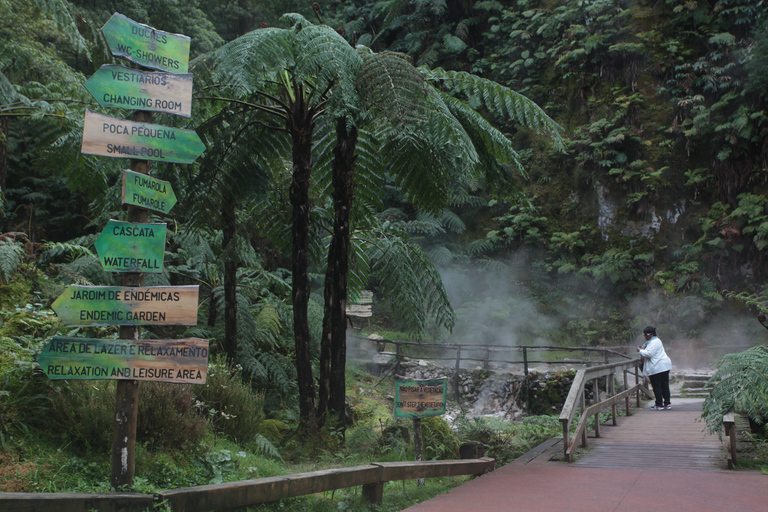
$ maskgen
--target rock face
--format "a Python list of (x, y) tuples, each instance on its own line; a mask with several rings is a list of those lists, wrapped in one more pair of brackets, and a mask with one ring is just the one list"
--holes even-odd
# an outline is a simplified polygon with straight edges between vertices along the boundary
[(467, 417), (492, 417), (505, 420), (513, 420), (525, 414), (558, 414), (569, 391), (575, 370), (568, 367), (556, 367), (531, 370), (526, 378), (522, 371), (502, 372), (479, 368), (475, 369), (459, 369), (458, 384), (460, 400), (456, 400), (456, 391), (455, 368), (438, 366), (430, 362), (417, 360), (401, 363), (400, 370), (405, 378), (414, 380), (448, 378), (448, 412), (445, 418), (450, 421), (463, 409)]

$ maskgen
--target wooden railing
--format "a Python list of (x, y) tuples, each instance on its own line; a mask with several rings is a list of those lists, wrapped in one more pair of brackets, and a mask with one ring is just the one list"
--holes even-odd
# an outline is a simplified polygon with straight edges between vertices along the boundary
[[(594, 415), (595, 437), (600, 437), (600, 427), (599, 414), (607, 407), (611, 406), (613, 426), (617, 424), (617, 403), (624, 399), (626, 415), (631, 415), (630, 398), (633, 394), (637, 395), (637, 406), (640, 407), (640, 396), (641, 392), (652, 398), (652, 394), (644, 384), (639, 374), (639, 359), (609, 364), (579, 370), (575, 376), (559, 418), (562, 425), (564, 452), (566, 462), (572, 462), (577, 444), (577, 439), (581, 436), (581, 446), (587, 447), (587, 420)], [(592, 380), (594, 403), (587, 407), (585, 396), (585, 385)], [(598, 379), (606, 376), (606, 389), (607, 399), (599, 401)], [(623, 375), (624, 390), (616, 395), (615, 391), (615, 375), (620, 371)], [(571, 438), (570, 434), (571, 427), (577, 408), (581, 410), (581, 417)], [(634, 385), (628, 386), (628, 376), (632, 371), (634, 375)]]
[(225, 483), (167, 490), (152, 495), (136, 493), (103, 493), (97, 494), (75, 493), (0, 493), (0, 511), (27, 512), (88, 512), (92, 510), (103, 512), (140, 512), (151, 508), (154, 503), (166, 501), (172, 511), (199, 512), (251, 506), (287, 498), (357, 486), (362, 486), (362, 495), (373, 503), (382, 503), (384, 482), (402, 480), (467, 475), (481, 475), (494, 470), (495, 460), (491, 458), (461, 460), (408, 462), (374, 463), (368, 465), (311, 472)]
[(725, 434), (728, 438), (727, 451), (727, 463), (728, 469), (733, 469), (733, 468), (737, 462), (737, 455), (736, 457), (737, 447), (736, 443), (737, 437), (737, 432), (735, 418), (735, 413), (733, 409), (731, 409), (723, 416), (723, 425)]

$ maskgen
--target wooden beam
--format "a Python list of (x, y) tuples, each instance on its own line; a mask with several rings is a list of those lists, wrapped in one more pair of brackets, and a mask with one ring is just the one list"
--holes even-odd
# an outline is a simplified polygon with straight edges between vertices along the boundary
[(153, 496), (148, 494), (133, 493), (0, 493), (0, 510), (18, 512), (87, 512), (95, 509), (101, 512), (141, 512), (148, 509), (152, 509), (154, 502)]

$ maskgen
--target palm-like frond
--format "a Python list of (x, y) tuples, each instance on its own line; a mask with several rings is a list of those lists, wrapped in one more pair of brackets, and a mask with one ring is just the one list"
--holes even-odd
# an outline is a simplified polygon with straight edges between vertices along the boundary
[(756, 422), (762, 423), (768, 420), (768, 355), (768, 346), (757, 346), (740, 353), (728, 354), (718, 362), (718, 369), (708, 382), (707, 386), (712, 386), (712, 390), (703, 405), (702, 416), (706, 423), (710, 433), (716, 433), (722, 436), (722, 427), (723, 415), (733, 408), (738, 412), (746, 414)]
[(470, 104), (482, 105), (489, 113), (502, 119), (513, 121), (520, 126), (533, 129), (538, 133), (546, 135), (550, 137), (558, 150), (562, 151), (564, 146), (561, 136), (562, 128), (531, 100), (520, 94), (495, 82), (465, 72), (447, 71), (439, 68), (433, 69), (422, 67), (421, 70), (430, 82), (442, 90), (454, 96), (458, 94), (464, 96)]

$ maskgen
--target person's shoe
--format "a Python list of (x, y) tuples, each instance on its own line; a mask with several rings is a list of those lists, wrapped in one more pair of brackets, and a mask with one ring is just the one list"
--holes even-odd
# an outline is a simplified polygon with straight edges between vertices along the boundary
[(664, 410), (664, 407), (662, 406), (658, 406), (654, 405), (649, 408), (652, 410)]
[(671, 404), (667, 404), (664, 408), (668, 410), (669, 410), (673, 407), (672, 406)]

